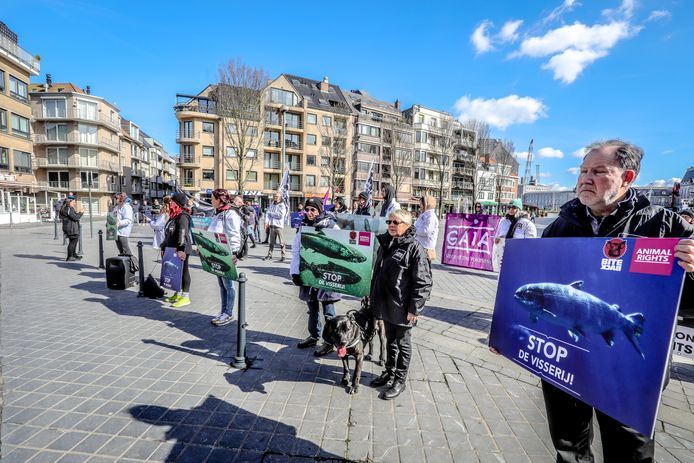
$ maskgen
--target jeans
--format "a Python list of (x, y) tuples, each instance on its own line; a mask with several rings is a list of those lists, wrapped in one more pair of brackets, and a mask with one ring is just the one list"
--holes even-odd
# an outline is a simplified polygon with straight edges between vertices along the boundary
[(411, 355), (411, 327), (395, 325), (383, 319), (385, 331), (387, 352), (386, 369), (393, 376), (395, 381), (405, 381), (408, 372)]
[(128, 238), (129, 237), (121, 236), (117, 236), (116, 243), (118, 250), (120, 255), (132, 255), (132, 253), (129, 247)]
[[(323, 308), (323, 314), (326, 321), (336, 316), (334, 304), (331, 302), (320, 302), (317, 300), (308, 300), (307, 305), (309, 310), (308, 329), (309, 333), (312, 337), (317, 339), (320, 338), (322, 326), (319, 314), (319, 305), (322, 304)], [(326, 342), (330, 342), (324, 335), (322, 339)]]
[(221, 313), (225, 313), (231, 316), (233, 311), (235, 295), (234, 280), (218, 277), (218, 283), (220, 287), (221, 305)]
[(254, 235), (257, 243), (261, 241), (260, 232), (260, 228), (258, 225), (258, 223), (257, 222), (254, 226)]
[(78, 235), (69, 235), (69, 242), (67, 250), (67, 258), (73, 257), (77, 257), (76, 249), (78, 244)]
[(248, 238), (250, 239), (254, 246), (256, 243), (256, 242), (252, 225), (248, 225), (246, 229)]

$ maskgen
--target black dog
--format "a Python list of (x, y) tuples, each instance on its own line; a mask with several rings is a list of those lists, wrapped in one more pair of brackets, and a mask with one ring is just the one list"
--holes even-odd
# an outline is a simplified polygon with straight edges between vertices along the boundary
[[(324, 328), (325, 336), (337, 350), (338, 357), (342, 358), (343, 368), (343, 374), (341, 385), (346, 387), (347, 393), (354, 394), (358, 392), (364, 357), (364, 348), (374, 335), (374, 320), (373, 315), (370, 311), (362, 310), (351, 310), (345, 315), (339, 315), (327, 321)], [(354, 357), (356, 361), (355, 368), (350, 387), (349, 372), (349, 355)]]
[[(386, 358), (385, 337), (385, 328), (382, 320), (373, 318), (375, 332), (378, 336), (380, 344), (379, 360), (374, 362), (379, 366), (383, 366)], [(368, 353), (364, 357), (365, 360), (372, 360), (372, 356), (374, 352), (373, 340), (374, 336), (373, 334), (368, 342)], [(362, 311), (366, 311), (371, 312), (371, 309), (369, 299), (366, 297), (362, 299)]]

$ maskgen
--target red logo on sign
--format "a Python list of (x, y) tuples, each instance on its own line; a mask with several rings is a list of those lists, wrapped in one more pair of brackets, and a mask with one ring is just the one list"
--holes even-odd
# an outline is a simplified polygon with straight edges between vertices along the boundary
[(352, 240), (356, 239), (357, 236), (357, 232), (353, 230), (354, 231), (351, 231), (349, 235), (349, 239)]
[(624, 239), (618, 238), (613, 238), (605, 242), (603, 249), (604, 256), (611, 259), (618, 259), (624, 256), (627, 250), (627, 243)]

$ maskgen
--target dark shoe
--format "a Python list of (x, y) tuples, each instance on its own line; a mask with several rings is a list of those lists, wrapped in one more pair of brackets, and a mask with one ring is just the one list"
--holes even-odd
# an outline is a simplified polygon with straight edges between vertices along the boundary
[(285, 260), (285, 257), (286, 256), (282, 255), (279, 261), (282, 262), (286, 261)]
[(385, 385), (389, 383), (393, 378), (391, 373), (387, 371), (384, 371), (381, 375), (370, 382), (370, 386), (373, 387), (380, 387)]
[(251, 248), (255, 248), (256, 246), (256, 244), (253, 244), (249, 247)]
[(311, 336), (310, 336), (305, 339), (297, 344), (297, 347), (301, 349), (315, 346), (317, 343), (318, 339)]
[(320, 348), (314, 351), (314, 356), (317, 357), (322, 357), (329, 354), (335, 350), (334, 348), (331, 344), (325, 343), (320, 347)]
[(212, 324), (216, 326), (223, 326), (228, 324), (232, 322), (233, 320), (232, 316), (228, 314), (224, 313), (217, 318), (212, 320)]
[(76, 255), (78, 256), (74, 256), (76, 260), (82, 260), (83, 256), (82, 256)]
[(404, 381), (394, 381), (391, 387), (383, 393), (383, 400), (391, 400), (397, 397), (406, 389), (406, 385)]
[(268, 254), (267, 256), (262, 259), (265, 261), (270, 260), (271, 258), (271, 254)]
[(65, 260), (68, 262), (73, 262), (77, 260), (75, 257), (69, 257)]

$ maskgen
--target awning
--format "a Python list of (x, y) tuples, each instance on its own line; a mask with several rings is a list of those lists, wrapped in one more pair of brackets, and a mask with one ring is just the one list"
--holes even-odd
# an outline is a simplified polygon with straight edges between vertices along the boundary
[(486, 201), (477, 201), (482, 205), (489, 206), (493, 205), (497, 205), (497, 202), (493, 201), (488, 201), (488, 200)]

